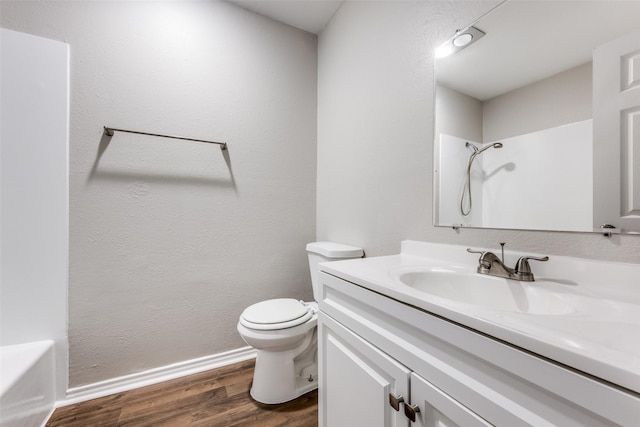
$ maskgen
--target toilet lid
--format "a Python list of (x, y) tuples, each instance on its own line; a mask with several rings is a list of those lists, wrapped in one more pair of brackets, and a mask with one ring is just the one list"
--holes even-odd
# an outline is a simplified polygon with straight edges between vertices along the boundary
[(264, 301), (252, 305), (245, 309), (241, 316), (242, 323), (246, 326), (256, 329), (280, 329), (282, 328), (296, 326), (305, 322), (312, 317), (312, 312), (308, 306), (297, 300), (289, 298), (283, 298)]

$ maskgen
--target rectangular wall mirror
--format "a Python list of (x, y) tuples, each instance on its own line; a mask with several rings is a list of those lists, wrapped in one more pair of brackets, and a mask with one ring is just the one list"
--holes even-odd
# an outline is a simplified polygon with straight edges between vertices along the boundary
[(640, 1), (506, 1), (468, 28), (458, 32), (447, 42), (454, 52), (447, 55), (440, 48), (436, 55), (436, 89), (434, 157), (434, 221), (437, 226), (593, 232), (602, 232), (605, 223), (612, 232), (640, 233)]

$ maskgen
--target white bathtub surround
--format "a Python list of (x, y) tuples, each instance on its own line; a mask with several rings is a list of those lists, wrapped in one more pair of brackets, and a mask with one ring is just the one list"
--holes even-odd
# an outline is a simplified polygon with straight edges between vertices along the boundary
[[(456, 225), (520, 229), (587, 231), (593, 229), (593, 170), (592, 151), (582, 149), (587, 144), (592, 145), (592, 121), (591, 119), (481, 144), (469, 139), (442, 134), (437, 139), (438, 158), (436, 168), (438, 172), (438, 224), (446, 226)], [(501, 149), (490, 151), (476, 158), (471, 171), (471, 183), (473, 207), (468, 217), (460, 213), (460, 201), (466, 177), (466, 170), (471, 150), (464, 145), (468, 140), (481, 148), (496, 142), (504, 144)], [(523, 193), (527, 195), (528, 204), (525, 209), (504, 195)], [(545, 164), (545, 174), (540, 173), (540, 164)], [(465, 208), (468, 208), (469, 198), (465, 194)], [(571, 173), (567, 174), (567, 165), (571, 165)]]
[(14, 345), (4, 345), (0, 347), (0, 427), (18, 427), (43, 425), (52, 413), (56, 399), (56, 377), (54, 355), (54, 341), (43, 341)]
[[(68, 369), (67, 319), (68, 259), (68, 131), (69, 109), (69, 46), (64, 43), (0, 28), (1, 76), (0, 138), (1, 150), (0, 181), (2, 185), (0, 197), (1, 220), (0, 281), (0, 345), (5, 346), (47, 340), (55, 341), (55, 352), (56, 398), (63, 398), (67, 389)], [(5, 412), (4, 403), (0, 411)]]
[[(536, 282), (523, 282), (476, 274), (479, 255), (468, 253), (465, 246), (404, 241), (400, 255), (371, 258), (348, 262), (344, 261), (323, 265), (323, 271), (335, 274), (390, 297), (466, 326), (621, 387), (640, 394), (640, 342), (635, 338), (640, 327), (640, 294), (637, 289), (640, 265), (596, 261), (557, 256), (551, 256), (548, 262), (530, 261)], [(547, 312), (529, 313), (524, 310), (491, 305), (469, 303), (424, 292), (401, 282), (400, 274), (420, 271), (446, 273), (478, 281), (478, 294), (482, 294), (482, 280), (505, 282), (506, 297), (522, 295), (536, 298), (536, 293), (542, 293), (550, 301), (542, 308)], [(505, 251), (505, 265), (512, 267), (520, 256), (536, 254)]]

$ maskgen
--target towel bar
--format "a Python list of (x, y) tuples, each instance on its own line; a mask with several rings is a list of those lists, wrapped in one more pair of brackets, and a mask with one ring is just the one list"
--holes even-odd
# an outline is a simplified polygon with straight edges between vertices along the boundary
[(109, 136), (113, 136), (115, 131), (122, 132), (152, 136), (167, 138), (185, 140), (189, 141), (209, 143), (216, 144), (220, 145), (221, 150), (226, 150), (228, 145), (224, 142), (219, 142), (207, 140), (197, 139), (177, 136), (158, 134), (146, 132), (137, 131), (115, 128), (104, 126), (104, 133)]

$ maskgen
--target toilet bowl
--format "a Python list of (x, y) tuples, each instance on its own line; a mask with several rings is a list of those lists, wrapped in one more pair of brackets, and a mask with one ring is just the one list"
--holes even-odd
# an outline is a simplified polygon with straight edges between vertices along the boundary
[[(306, 304), (294, 299), (276, 299), (261, 302), (247, 308), (243, 313), (238, 324), (238, 331), (246, 343), (257, 350), (255, 371), (250, 395), (257, 401), (270, 404), (281, 403), (291, 400), (317, 387), (317, 366), (315, 352), (317, 345), (316, 329), (317, 317), (315, 304)], [(253, 323), (249, 315), (255, 311), (256, 306), (260, 306), (260, 311), (280, 313), (283, 321), (270, 323)], [(282, 307), (292, 309), (295, 304), (306, 310), (304, 315), (289, 319), (283, 316)], [(292, 311), (291, 317), (298, 314)]]
[[(262, 403), (273, 404), (286, 402), (317, 388), (317, 302), (301, 302), (291, 298), (279, 298), (256, 303), (246, 308), (241, 315), (237, 327), (239, 334), (248, 345), (256, 349), (256, 361), (253, 382), (250, 393), (253, 399)], [(307, 244), (314, 297), (317, 300), (319, 284), (319, 263), (322, 262), (363, 257), (363, 252), (361, 248), (329, 242), (317, 242)]]

